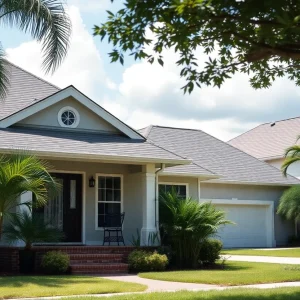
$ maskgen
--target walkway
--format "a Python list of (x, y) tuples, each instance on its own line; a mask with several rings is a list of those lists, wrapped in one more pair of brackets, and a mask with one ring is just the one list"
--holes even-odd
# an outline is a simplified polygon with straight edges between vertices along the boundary
[(300, 258), (286, 257), (282, 257), (262, 256), (255, 256), (237, 255), (223, 255), (221, 256), (227, 259), (227, 260), (234, 261), (255, 262), (271, 263), (286, 264), (300, 264)]
[(219, 287), (217, 285), (201, 284), (188, 283), (176, 282), (172, 282), (156, 280), (142, 278), (136, 275), (115, 275), (117, 276), (111, 275), (113, 276), (107, 276), (102, 278), (108, 279), (119, 280), (117, 281), (132, 282), (142, 284), (148, 286), (147, 292), (171, 291), (190, 290), (200, 290), (215, 289)]
[[(184, 290), (196, 292), (198, 291), (219, 290), (231, 289), (242, 288), (251, 288), (266, 289), (284, 287), (300, 287), (300, 282), (286, 282), (280, 283), (258, 284), (254, 285), (238, 286), (224, 287), (211, 285), (199, 284), (193, 284), (173, 282), (160, 281), (156, 280), (144, 279), (141, 278), (136, 275), (119, 275), (117, 276), (104, 277), (104, 278), (118, 280), (123, 281), (140, 283), (148, 285), (148, 289), (143, 292), (124, 293), (104, 294), (93, 294), (85, 295), (65, 296), (46, 297), (32, 298), (27, 298), (9, 299), (12, 300), (57, 300), (67, 298), (86, 297), (107, 298), (115, 296), (127, 295), (136, 294), (144, 294), (154, 292), (172, 292)], [(156, 287), (153, 286), (156, 285)]]

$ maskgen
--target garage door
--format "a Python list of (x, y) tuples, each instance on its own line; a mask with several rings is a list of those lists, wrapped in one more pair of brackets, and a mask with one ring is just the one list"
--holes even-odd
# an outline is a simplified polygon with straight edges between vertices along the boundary
[(227, 225), (220, 229), (218, 233), (218, 237), (222, 240), (225, 248), (246, 247), (268, 247), (268, 234), (270, 234), (268, 227), (267, 220), (268, 206), (256, 205), (230, 205), (216, 204), (217, 208), (226, 212), (226, 218), (236, 223), (236, 225)]

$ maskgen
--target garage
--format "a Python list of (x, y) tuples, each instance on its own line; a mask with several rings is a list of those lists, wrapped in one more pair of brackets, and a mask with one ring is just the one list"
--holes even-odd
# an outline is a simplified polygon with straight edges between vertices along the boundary
[(213, 201), (217, 208), (226, 212), (226, 218), (234, 222), (236, 225), (227, 225), (220, 229), (217, 236), (223, 241), (224, 248), (241, 248), (264, 247), (271, 247), (275, 245), (274, 236), (273, 202), (269, 201), (260, 201), (259, 205), (256, 201), (249, 200), (245, 201), (220, 200), (218, 201)]

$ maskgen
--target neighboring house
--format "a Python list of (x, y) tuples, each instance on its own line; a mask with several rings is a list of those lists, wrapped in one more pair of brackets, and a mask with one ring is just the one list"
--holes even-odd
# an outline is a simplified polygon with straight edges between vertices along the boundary
[[(300, 116), (295, 118), (281, 120), (274, 122), (265, 123), (258, 126), (232, 139), (228, 143), (237, 148), (259, 159), (268, 163), (276, 168), (280, 169), (284, 159), (285, 150), (289, 147), (298, 143), (298, 138), (300, 134)], [(293, 163), (288, 169), (288, 173), (300, 179), (300, 163)]]
[[(52, 172), (63, 186), (59, 196), (49, 199), (48, 203), (39, 213), (43, 214), (45, 219), (63, 230), (66, 236), (65, 242), (92, 245), (101, 245), (103, 237), (103, 224), (105, 215), (112, 212), (126, 212), (123, 230), (127, 245), (138, 228), (141, 233), (142, 241), (146, 245), (150, 233), (156, 232), (159, 225), (158, 206), (159, 191), (169, 191), (173, 186), (182, 197), (190, 196), (200, 201), (212, 201), (217, 207), (226, 211), (228, 218), (234, 221), (236, 225), (229, 225), (218, 232), (226, 247), (269, 247), (285, 244), (289, 235), (293, 234), (293, 223), (284, 221), (276, 215), (275, 210), (282, 192), (291, 185), (298, 184), (298, 180), (291, 176), (284, 178), (279, 170), (201, 131), (157, 126), (151, 126), (137, 131), (122, 122), (72, 86), (60, 89), (16, 66), (11, 64), (11, 81), (9, 93), (4, 101), (0, 102), (0, 152), (9, 153), (15, 149), (26, 149), (46, 160), (52, 165)], [(31, 195), (27, 193), (21, 197), (20, 201), (30, 200)], [(91, 184), (95, 178), (95, 186)]]

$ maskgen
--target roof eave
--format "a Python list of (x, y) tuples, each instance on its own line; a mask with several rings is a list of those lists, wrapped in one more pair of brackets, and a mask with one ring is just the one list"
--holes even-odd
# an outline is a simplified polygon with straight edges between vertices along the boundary
[[(121, 162), (144, 163), (161, 163), (168, 164), (176, 166), (177, 165), (189, 165), (192, 161), (188, 159), (170, 159), (166, 158), (148, 157), (134, 157), (122, 155), (105, 155), (81, 153), (64, 152), (42, 151), (32, 149), (28, 149), (28, 151), (40, 157), (53, 158), (83, 159), (87, 160), (96, 161), (94, 160), (102, 161)], [(10, 153), (17, 149), (0, 149), (0, 153)]]
[(295, 185), (300, 184), (300, 180), (299, 179), (299, 183), (294, 182), (292, 183), (285, 183), (263, 182), (257, 182), (243, 181), (225, 180), (216, 180), (212, 181), (206, 181), (203, 183), (207, 183), (214, 184), (212, 183), (223, 184), (232, 184), (245, 185), (249, 185), (266, 186), (291, 186)]

